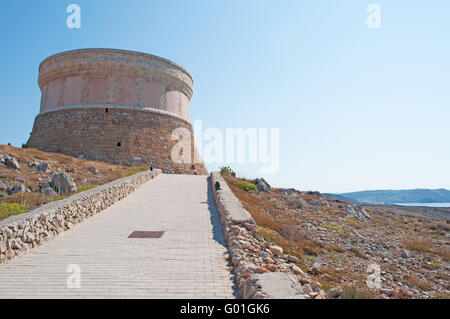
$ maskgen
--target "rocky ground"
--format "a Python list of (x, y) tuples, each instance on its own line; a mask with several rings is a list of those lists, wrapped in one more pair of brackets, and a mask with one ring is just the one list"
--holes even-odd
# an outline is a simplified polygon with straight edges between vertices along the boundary
[(0, 144), (0, 220), (12, 214), (22, 213), (40, 206), (49, 202), (63, 198), (71, 194), (89, 189), (112, 181), (119, 178), (131, 175), (147, 168), (137, 167), (132, 168), (75, 158), (64, 155), (44, 152), (34, 149), (20, 149)]
[[(252, 181), (256, 186), (259, 192), (254, 192), (237, 184), (243, 180), (230, 176), (225, 176), (227, 183), (257, 223), (257, 234), (266, 240), (281, 247), (285, 253), (298, 258), (297, 265), (304, 271), (328, 293), (328, 297), (341, 298), (448, 298), (450, 294), (449, 274), (450, 240), (450, 221), (445, 219), (436, 219), (420, 216), (407, 216), (386, 209), (359, 207), (350, 203), (330, 199), (317, 192), (302, 192), (292, 189), (273, 189), (262, 179)], [(370, 287), (366, 283), (370, 274), (375, 274), (378, 268), (380, 273), (378, 289), (376, 276), (369, 277)]]

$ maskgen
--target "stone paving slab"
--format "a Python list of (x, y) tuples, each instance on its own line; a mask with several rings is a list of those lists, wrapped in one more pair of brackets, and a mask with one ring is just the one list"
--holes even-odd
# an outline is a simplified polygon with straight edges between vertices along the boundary
[[(5, 264), (0, 266), (0, 298), (235, 298), (235, 289), (231, 274), (226, 264), (227, 251), (222, 229), (206, 176), (162, 175), (147, 183), (123, 200), (32, 251)], [(79, 265), (81, 272), (81, 288), (69, 288), (66, 283), (70, 275), (67, 271), (68, 265)], [(163, 237), (158, 239), (150, 238), (126, 238), (134, 231), (165, 231)]]

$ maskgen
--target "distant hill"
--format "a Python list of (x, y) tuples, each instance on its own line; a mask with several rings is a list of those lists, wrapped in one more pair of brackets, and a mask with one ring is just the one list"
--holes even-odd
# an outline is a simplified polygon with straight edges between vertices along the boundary
[(361, 205), (362, 203), (357, 200), (354, 199), (349, 197), (345, 197), (341, 195), (337, 194), (329, 193), (323, 193), (322, 195), (333, 200), (339, 200), (344, 202), (348, 202), (352, 203), (356, 205)]
[(438, 189), (434, 190), (428, 189), (415, 189), (411, 190), (377, 190), (354, 192), (338, 194), (335, 195), (345, 198), (352, 199), (364, 204), (379, 204), (402, 203), (450, 203), (450, 191), (446, 189)]

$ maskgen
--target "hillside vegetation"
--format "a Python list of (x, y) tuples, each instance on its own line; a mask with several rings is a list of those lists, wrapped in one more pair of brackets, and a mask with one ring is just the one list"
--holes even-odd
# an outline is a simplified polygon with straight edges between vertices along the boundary
[[(75, 193), (79, 193), (114, 180), (120, 178), (132, 175), (148, 168), (144, 167), (127, 167), (100, 162), (86, 160), (59, 154), (45, 152), (34, 149), (21, 149), (0, 144), (0, 220), (10, 216), (23, 213), (36, 208), (47, 203), (65, 198)], [(53, 175), (63, 173), (71, 177), (76, 186), (77, 190), (68, 194), (59, 194), (58, 192), (47, 194), (43, 192), (44, 186), (49, 183)], [(7, 157), (15, 160), (12, 166), (4, 162)]]
[[(243, 180), (229, 175), (224, 177), (232, 190), (256, 221), (260, 236), (280, 246), (288, 253), (297, 257), (299, 266), (306, 271), (328, 291), (337, 287), (342, 293), (341, 298), (450, 298), (450, 262), (450, 226), (447, 220), (437, 220), (424, 217), (400, 215), (388, 209), (365, 208), (346, 202), (330, 199), (317, 192), (301, 192), (294, 189), (277, 189), (266, 187), (255, 192), (239, 186)], [(366, 283), (369, 265), (375, 264), (380, 267), (381, 288), (369, 288)]]

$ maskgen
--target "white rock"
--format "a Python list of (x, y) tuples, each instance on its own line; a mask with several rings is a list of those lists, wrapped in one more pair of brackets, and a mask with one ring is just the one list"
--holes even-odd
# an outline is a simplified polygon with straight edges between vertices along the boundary
[(283, 249), (281, 247), (274, 245), (268, 247), (271, 252), (276, 256), (281, 256), (283, 253)]

